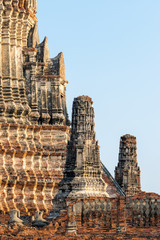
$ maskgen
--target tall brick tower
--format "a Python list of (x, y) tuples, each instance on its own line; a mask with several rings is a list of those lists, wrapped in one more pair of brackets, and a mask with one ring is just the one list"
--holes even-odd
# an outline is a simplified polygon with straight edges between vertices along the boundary
[(46, 36), (41, 44), (39, 41), (36, 12), (37, 6), (37, 0), (0, 0), (0, 122), (23, 124), (40, 124), (44, 125), (48, 124), (57, 125), (69, 125), (66, 104), (66, 88), (67, 82), (65, 78), (65, 69), (63, 55), (62, 53), (58, 54), (55, 58), (50, 59), (49, 52), (48, 41)]
[(69, 142), (68, 151), (68, 155), (67, 159), (64, 179), (62, 185), (68, 185), (67, 189), (70, 189), (69, 197), (78, 198), (93, 196), (110, 196), (106, 192), (106, 184), (102, 178), (102, 173), (100, 157), (98, 141), (96, 141), (95, 131), (94, 129), (95, 125), (94, 120), (94, 109), (92, 105), (93, 103), (91, 98), (87, 96), (81, 96), (74, 99), (72, 113), (72, 129), (71, 138)]
[(136, 137), (128, 134), (123, 136), (122, 136), (120, 141), (120, 145), (119, 160), (118, 165), (115, 170), (115, 179), (126, 193), (126, 195), (133, 195), (141, 191), (140, 180), (140, 169), (137, 162), (137, 152), (136, 141)]
[(66, 160), (67, 144), (70, 135), (70, 131), (66, 103), (66, 86), (68, 82), (65, 78), (65, 70), (63, 53), (59, 53), (56, 57), (50, 58), (47, 38), (45, 37), (43, 41), (39, 42), (36, 12), (37, 8), (37, 0), (0, 0), (0, 137), (0, 174), (1, 178), (0, 185), (0, 211), (7, 212), (13, 209), (18, 209), (25, 213), (31, 211), (42, 209), (47, 211), (52, 208), (52, 200), (57, 192), (57, 185), (63, 176), (63, 172)]

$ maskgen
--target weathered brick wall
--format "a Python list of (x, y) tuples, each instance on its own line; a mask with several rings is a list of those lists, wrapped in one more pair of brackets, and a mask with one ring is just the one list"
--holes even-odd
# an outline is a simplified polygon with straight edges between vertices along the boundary
[[(70, 199), (67, 200), (68, 204), (66, 211), (63, 211), (60, 216), (55, 219), (50, 221), (50, 224), (46, 227), (42, 229), (38, 229), (31, 227), (31, 225), (20, 227), (15, 226), (11, 229), (7, 224), (8, 219), (6, 215), (0, 215), (0, 220), (4, 219), (3, 220), (3, 224), (0, 225), (0, 235), (1, 239), (33, 239), (37, 240), (44, 239), (58, 239), (62, 240), (71, 239), (81, 239), (85, 240), (98, 239), (125, 239), (129, 240), (131, 239), (135, 240), (144, 239), (142, 240), (151, 239), (160, 239), (160, 205), (159, 207), (160, 196), (155, 194), (140, 193), (140, 195), (133, 197), (128, 198), (120, 197), (119, 199), (97, 198), (90, 198), (73, 201)], [(132, 222), (133, 217), (132, 212), (134, 208), (131, 203), (136, 199), (146, 201), (148, 200), (154, 203), (154, 209), (156, 209), (157, 217), (156, 222), (151, 216), (151, 222), (146, 217), (146, 225), (137, 225)], [(143, 215), (138, 208), (137, 213), (141, 222)], [(153, 205), (150, 209), (150, 217), (153, 213)]]
[(100, 237), (106, 236), (115, 237), (121, 236), (129, 237), (125, 239), (137, 238), (141, 239), (142, 236), (145, 239), (156, 239), (156, 237), (160, 237), (160, 196), (156, 194), (141, 193), (139, 195), (128, 198), (121, 197), (117, 199), (98, 198), (89, 198), (73, 202), (70, 201), (68, 209), (68, 220), (66, 233), (73, 233), (74, 231), (80, 236), (83, 232), (88, 236), (92, 235), (96, 235)]
[(54, 197), (58, 190), (58, 183), (62, 178), (66, 160), (67, 145), (70, 129), (67, 127), (39, 126), (20, 125), (8, 124), (0, 124), (0, 174), (1, 178), (0, 199), (0, 210), (7, 212), (13, 209), (19, 209), (22, 213), (33, 212), (37, 209), (48, 211), (52, 210), (52, 200)]

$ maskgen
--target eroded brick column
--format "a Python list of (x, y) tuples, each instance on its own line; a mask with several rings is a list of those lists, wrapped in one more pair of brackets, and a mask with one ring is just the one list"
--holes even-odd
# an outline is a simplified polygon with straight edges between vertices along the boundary
[[(10, 34), (11, 48), (11, 67), (12, 85), (12, 92), (14, 101), (16, 105), (16, 111), (15, 116), (17, 124), (18, 123), (23, 124), (23, 122), (21, 116), (24, 109), (21, 103), (20, 98), (18, 82), (17, 75), (17, 58), (20, 56), (16, 56), (20, 54), (20, 51), (17, 51), (17, 30), (18, 14), (18, 1), (14, 1), (13, 6), (13, 12), (11, 18), (11, 30)], [(19, 68), (20, 62), (18, 62), (18, 70)]]
[(11, 25), (12, 5), (11, 6), (12, 2), (11, 0), (10, 1), (4, 0), (3, 3), (5, 6), (2, 15), (3, 19), (2, 24), (2, 41), (1, 45), (2, 47), (1, 51), (2, 55), (2, 77), (3, 93), (5, 104), (5, 117), (7, 118), (7, 122), (10, 123), (15, 123), (15, 119), (14, 115), (15, 115), (16, 108), (13, 97), (12, 92), (12, 88), (11, 69), (11, 60), (10, 55), (11, 57), (10, 44), (10, 37)]
[[(28, 117), (28, 116), (30, 112), (30, 107), (29, 107), (26, 95), (26, 89), (25, 82), (23, 74), (23, 63), (22, 46), (22, 37), (23, 23), (23, 19), (25, 15), (24, 12), (24, 10), (21, 10), (19, 13), (18, 17), (17, 34), (17, 74), (19, 89), (20, 99), (23, 106), (24, 111), (23, 109), (22, 117), (24, 121), (24, 123), (29, 124)], [(27, 36), (26, 37), (27, 39)]]
[(42, 104), (42, 124), (45, 125), (49, 124), (50, 119), (50, 115), (48, 113), (48, 106), (47, 91), (47, 85), (46, 80), (44, 77), (41, 82), (41, 92), (42, 100), (41, 98)]
[(38, 124), (38, 119), (39, 121), (40, 115), (38, 109), (38, 91), (36, 77), (35, 78), (36, 74), (36, 70), (37, 66), (36, 61), (36, 54), (37, 50), (36, 49), (32, 49), (34, 50), (30, 52), (30, 61), (32, 62), (31, 69), (31, 108), (30, 119), (33, 124)]
[(0, 0), (0, 122), (5, 122), (6, 120), (4, 116), (5, 109), (5, 105), (3, 95), (2, 80), (2, 54), (1, 45), (2, 25), (2, 19), (3, 5), (2, 0)]
[(52, 97), (52, 123), (55, 125), (63, 125), (65, 119), (63, 113), (61, 98), (60, 93), (60, 80), (59, 78), (55, 78), (51, 80)]

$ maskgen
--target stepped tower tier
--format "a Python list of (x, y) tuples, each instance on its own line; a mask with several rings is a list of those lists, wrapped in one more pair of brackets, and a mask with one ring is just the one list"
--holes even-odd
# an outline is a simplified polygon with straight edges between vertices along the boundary
[(66, 125), (70, 125), (68, 118), (66, 103), (66, 88), (67, 82), (65, 78), (65, 70), (63, 54), (61, 53), (56, 57), (52, 59), (50, 58), (49, 53), (48, 41), (46, 37), (42, 43), (39, 43), (38, 31), (36, 14), (37, 2), (36, 0), (0, 0), (0, 122), (5, 123), (30, 124), (37, 124)]
[(49, 51), (48, 40), (45, 36), (43, 42), (39, 43), (39, 40), (37, 23), (35, 23), (34, 27), (30, 29), (28, 37), (27, 48), (24, 48), (23, 57), (24, 55), (24, 74), (26, 81), (28, 101), (31, 108), (30, 121), (34, 124), (40, 124), (44, 125), (48, 124), (55, 125), (70, 125), (68, 118), (67, 108), (66, 103), (66, 87), (68, 82), (65, 78), (65, 66), (64, 62), (63, 53), (59, 53), (55, 58), (50, 58)]
[(126, 193), (126, 195), (133, 195), (141, 191), (140, 180), (140, 169), (137, 162), (137, 152), (136, 141), (136, 137), (128, 134), (123, 136), (122, 136), (120, 141), (120, 145), (119, 160), (118, 165), (115, 170), (115, 179)]

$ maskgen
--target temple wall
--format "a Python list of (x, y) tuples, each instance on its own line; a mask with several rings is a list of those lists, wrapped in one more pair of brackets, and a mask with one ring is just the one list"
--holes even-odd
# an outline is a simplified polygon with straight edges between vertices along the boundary
[[(110, 199), (102, 197), (91, 197), (84, 199), (70, 200), (72, 199), (66, 199), (67, 203), (67, 208), (55, 219), (50, 220), (50, 224), (42, 229), (31, 228), (31, 223), (26, 226), (18, 227), (18, 232), (16, 227), (12, 230), (8, 230), (6, 234), (10, 234), (10, 239), (23, 239), (30, 236), (30, 239), (38, 240), (39, 239), (58, 239), (62, 240), (69, 239), (81, 239), (85, 240), (92, 239), (128, 239), (138, 240), (142, 239), (144, 240), (151, 239), (158, 240), (160, 235), (160, 196), (156, 194), (144, 192), (129, 198), (121, 197), (117, 199), (112, 198)], [(0, 227), (0, 236), (5, 236), (5, 224), (8, 220), (8, 215), (0, 215), (0, 220), (4, 220)], [(136, 208), (135, 205), (135, 201), (137, 201)], [(132, 219), (138, 219), (135, 221)]]
[(66, 231), (70, 232), (73, 231), (73, 225), (78, 234), (84, 232), (87, 234), (99, 234), (99, 230), (101, 232), (101, 236), (106, 233), (111, 234), (131, 234), (144, 233), (149, 235), (154, 233), (152, 229), (155, 229), (155, 233), (160, 233), (159, 229), (160, 225), (160, 196), (155, 194), (142, 193), (130, 198), (121, 197), (117, 199), (97, 198), (90, 198), (78, 201), (73, 203), (71, 201), (68, 210), (68, 214), (69, 216)]

